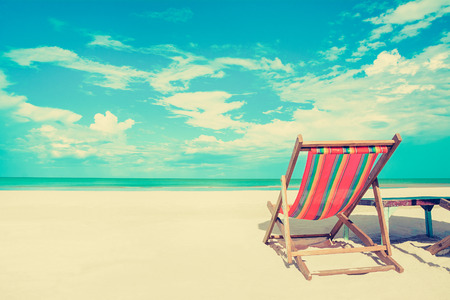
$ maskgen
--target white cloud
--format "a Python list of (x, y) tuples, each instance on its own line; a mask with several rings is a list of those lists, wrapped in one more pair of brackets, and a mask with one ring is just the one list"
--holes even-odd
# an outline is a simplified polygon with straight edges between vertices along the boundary
[(385, 46), (387, 45), (383, 42), (375, 41), (377, 42), (371, 42), (364, 40), (366, 41), (361, 41), (360, 44), (359, 48), (354, 52), (352, 54), (353, 57), (357, 57), (356, 58), (350, 59), (347, 60), (352, 61), (358, 61), (359, 59), (359, 57), (363, 57), (366, 53), (367, 52), (371, 50), (375, 50), (381, 47)]
[(262, 69), (268, 71), (275, 71), (280, 70), (289, 73), (293, 72), (293, 69), (291, 64), (286, 64), (285, 66), (277, 56), (274, 60), (271, 60), (264, 57), (261, 60)]
[(254, 59), (249, 59), (226, 57), (221, 57), (223, 58), (218, 58), (214, 60), (215, 65), (216, 63), (221, 68), (234, 65), (243, 67), (249, 70), (275, 71), (283, 71), (287, 73), (293, 72), (293, 66), (290, 64), (283, 64), (281, 60), (277, 56), (272, 60), (265, 57), (262, 57), (259, 61)]
[(79, 59), (77, 54), (76, 54), (71, 51), (67, 50), (57, 47), (41, 47), (37, 48), (21, 49), (12, 50), (4, 55), (8, 57), (20, 65), (25, 66), (30, 66), (34, 62), (44, 62), (67, 63), (71, 63)]
[(62, 109), (47, 107), (43, 107), (37, 106), (24, 102), (23, 102), (18, 105), (18, 109), (14, 113), (14, 115), (22, 119), (29, 120), (36, 122), (54, 122), (58, 121), (67, 124), (71, 124), (77, 122), (82, 116), (71, 111)]
[(448, 46), (443, 44), (426, 48), (423, 52), (410, 59), (406, 59), (396, 50), (381, 52), (373, 63), (354, 70), (333, 70), (328, 74), (318, 76), (311, 74), (295, 78), (271, 79), (270, 83), (280, 96), (282, 100), (301, 104), (310, 103), (314, 105), (314, 109), (298, 109), (292, 116), (293, 124), (299, 128), (299, 132), (304, 133), (315, 138), (337, 139), (360, 138), (385, 138), (396, 132), (409, 136), (433, 136), (437, 138), (448, 135), (450, 128), (448, 117), (450, 113), (448, 83)]
[(414, 85), (404, 84), (399, 86), (391, 92), (394, 94), (410, 94), (415, 91), (418, 90), (420, 91), (431, 90), (435, 88), (433, 85), (422, 85), (424, 86), (418, 85)]
[(22, 103), (28, 100), (25, 96), (17, 95), (4, 91), (4, 89), (8, 87), (10, 84), (7, 80), (6, 75), (2, 72), (4, 71), (0, 70), (0, 109), (5, 109), (15, 107), (21, 103)]
[(25, 102), (28, 99), (24, 96), (16, 95), (8, 93), (2, 90), (0, 90), (0, 109), (4, 109), (8, 108), (15, 107), (21, 103)]
[(370, 76), (384, 72), (388, 72), (391, 74), (407, 74), (414, 75), (417, 71), (420, 66), (410, 61), (408, 61), (402, 58), (397, 49), (395, 49), (390, 52), (386, 51), (381, 52), (377, 57), (373, 64), (365, 67), (365, 73)]
[(283, 113), (282, 110), (283, 106), (279, 106), (279, 107), (273, 110), (269, 110), (262, 113), (264, 114), (268, 114), (279, 113), (279, 114)]
[(193, 55), (189, 53), (182, 53), (182, 56), (169, 57), (174, 61), (167, 67), (150, 75), (148, 81), (154, 89), (162, 93), (168, 93), (181, 92), (189, 89), (191, 80), (201, 77), (222, 78), (226, 75), (223, 70), (232, 66), (240, 66), (248, 70), (266, 72), (275, 72), (282, 71), (286, 73), (293, 73), (293, 68), (291, 64), (283, 64), (281, 60), (277, 57), (272, 60), (264, 57), (259, 60), (225, 57), (209, 60), (203, 57)]
[(345, 59), (345, 61), (350, 62), (356, 62), (361, 60), (361, 57), (352, 57), (354, 58), (349, 58)]
[(406, 3), (399, 6), (395, 9), (391, 9), (380, 15), (366, 20), (367, 21), (380, 26), (373, 30), (370, 39), (372, 40), (379, 39), (382, 34), (392, 32), (396, 28), (400, 28), (400, 32), (394, 34), (393, 41), (398, 42), (404, 39), (418, 35), (420, 31), (430, 26), (432, 22), (450, 12), (450, 0), (419, 0)]
[(210, 152), (214, 152), (218, 149), (216, 148), (221, 148), (224, 143), (222, 140), (218, 140), (215, 136), (200, 135), (199, 137), (192, 140), (188, 142), (187, 141), (188, 145), (185, 149), (185, 153), (190, 154), (201, 152), (207, 153)]
[[(105, 76), (111, 82), (115, 83), (122, 82), (122, 86), (125, 87), (132, 77), (145, 79), (157, 91), (165, 94), (184, 91), (189, 89), (191, 80), (201, 77), (222, 78), (226, 75), (221, 69), (225, 67), (221, 64), (179, 49), (173, 45), (157, 45), (149, 47), (145, 47), (135, 48), (116, 40), (112, 40), (110, 36), (95, 36), (95, 40), (89, 45), (97, 45), (111, 48), (122, 51), (131, 51), (146, 54), (160, 55), (172, 61), (168, 67), (158, 70), (150, 72), (146, 72), (135, 70), (135, 74), (125, 74), (121, 73), (106, 75)], [(100, 80), (100, 82), (95, 84), (107, 87), (110, 87)], [(94, 70), (89, 71), (101, 74), (105, 72)], [(130, 69), (124, 71), (132, 71)]]
[(352, 57), (346, 60), (352, 62), (357, 61), (368, 52), (380, 48), (386, 43), (378, 41), (383, 35), (390, 34), (390, 41), (395, 42), (399, 42), (405, 39), (419, 35), (421, 31), (431, 26), (434, 20), (442, 17), (450, 12), (450, 0), (416, 0), (400, 5), (395, 9), (390, 9), (375, 17), (364, 20), (373, 24), (376, 27), (371, 31), (367, 39), (360, 41), (358, 49), (352, 53)]
[(129, 83), (136, 79), (146, 80), (156, 91), (166, 94), (189, 90), (191, 81), (199, 77), (221, 78), (225, 76), (224, 69), (234, 66), (239, 66), (252, 71), (257, 70), (263, 72), (278, 72), (293, 73), (294, 69), (292, 64), (285, 64), (277, 57), (270, 59), (263, 56), (260, 60), (239, 58), (224, 57), (211, 60), (179, 49), (172, 45), (158, 45), (150, 47), (135, 48), (113, 39), (108, 35), (94, 35), (94, 40), (89, 45), (108, 47), (121, 51), (130, 51), (148, 54), (160, 55), (173, 61), (168, 67), (150, 72), (136, 70), (126, 66), (120, 67), (102, 64), (79, 57), (73, 52), (56, 47), (43, 47), (32, 49), (20, 49), (11, 51), (5, 55), (18, 63), (24, 65), (30, 65), (34, 62), (52, 62), (64, 67), (85, 71), (93, 74), (90, 79), (90, 83), (105, 87), (120, 89), (126, 89)]
[(104, 115), (100, 114), (96, 114), (94, 118), (95, 122), (88, 127), (76, 124), (56, 124), (50, 125), (46, 124), (29, 132), (32, 134), (27, 137), (32, 145), (36, 145), (32, 149), (44, 157), (58, 158), (71, 157), (82, 159), (94, 156), (105, 160), (116, 159), (121, 156), (133, 154), (137, 152), (136, 147), (127, 144), (126, 139), (125, 130), (130, 128), (134, 123), (133, 119), (129, 119), (124, 122), (119, 122), (116, 116), (108, 111)]
[(278, 157), (285, 157), (292, 149), (296, 136), (301, 133), (305, 139), (312, 140), (362, 139), (389, 139), (395, 132), (395, 127), (400, 123), (381, 113), (375, 112), (369, 108), (359, 110), (357, 115), (354, 111), (339, 110), (327, 111), (315, 108), (311, 110), (298, 109), (293, 113), (291, 121), (284, 121), (276, 119), (266, 124), (250, 124), (241, 137), (227, 141), (211, 136), (201, 136), (186, 143), (185, 153), (210, 153), (232, 155), (237, 155), (246, 160), (276, 159)]
[(450, 42), (450, 32), (445, 32), (443, 35), (443, 36), (440, 41), (445, 44), (449, 44)]
[(260, 68), (260, 67), (257, 61), (253, 59), (231, 58), (233, 57), (221, 57), (223, 58), (219, 58), (215, 59), (215, 62), (224, 66), (233, 65), (241, 66), (249, 70), (256, 70)]
[(42, 127), (31, 130), (32, 136), (27, 137), (30, 139), (34, 139), (39, 135), (39, 142), (35, 141), (32, 143), (35, 145), (39, 145), (39, 147), (34, 147), (35, 151), (38, 150), (41, 155), (56, 158), (68, 157), (83, 158), (96, 154), (97, 149), (89, 144), (98, 142), (98, 139), (91, 137), (92, 138), (81, 137), (82, 127), (63, 128), (57, 128), (51, 125), (42, 125)]
[(376, 99), (376, 103), (388, 103), (399, 100), (401, 98), (397, 97), (393, 97), (389, 96), (390, 97), (384, 96), (377, 96)]
[(299, 123), (292, 121), (273, 120), (272, 122), (265, 124), (249, 124), (242, 137), (228, 141), (224, 141), (213, 136), (202, 135), (195, 139), (186, 142), (185, 153), (210, 153), (234, 155), (239, 155), (242, 159), (249, 160), (259, 160), (265, 158), (273, 158), (279, 155), (280, 152), (284, 154), (292, 148), (293, 140), (297, 135), (302, 132), (302, 127)]
[(90, 83), (104, 87), (116, 89), (127, 89), (129, 83), (136, 79), (147, 79), (150, 73), (136, 70), (130, 67), (126, 66), (119, 67), (111, 65), (103, 64), (80, 57), (74, 52), (57, 47), (39, 47), (37, 48), (20, 49), (12, 50), (4, 55), (8, 57), (17, 63), (24, 66), (30, 66), (35, 62), (39, 62), (54, 63), (62, 67), (83, 71), (94, 74), (98, 74), (102, 76), (101, 78), (92, 77)]
[(414, 24), (408, 25), (407, 25), (401, 29), (401, 30), (398, 35), (393, 38), (393, 41), (398, 42), (409, 37), (411, 37), (415, 36), (419, 34), (420, 30), (429, 27), (432, 23), (428, 21), (420, 21)]
[(166, 93), (183, 91), (188, 89), (190, 81), (196, 78), (207, 76), (215, 78), (224, 76), (223, 72), (217, 72), (217, 68), (210, 65), (193, 64), (190, 60), (185, 60), (180, 57), (168, 67), (159, 72), (156, 72), (149, 77), (149, 81), (152, 87), (159, 92)]
[[(449, 93), (446, 87), (446, 79), (430, 84), (429, 69), (422, 67), (415, 73), (406, 73), (390, 72), (390, 68), (380, 68), (378, 72), (365, 77), (353, 77), (363, 70), (349, 70), (332, 77), (310, 75), (292, 80), (272, 82), (273, 86), (284, 101), (303, 103), (312, 102), (315, 107), (308, 109), (297, 108), (288, 121), (274, 120), (265, 124), (248, 123), (240, 137), (229, 140), (210, 135), (202, 135), (186, 143), (185, 152), (190, 153), (208, 153), (238, 155), (245, 160), (273, 158), (283, 155), (290, 151), (297, 134), (302, 134), (306, 139), (323, 140), (350, 139), (390, 139), (394, 133), (399, 132), (406, 137), (421, 135), (429, 137), (429, 133), (433, 133), (434, 138), (447, 136), (450, 129), (450, 125), (447, 119), (450, 112), (448, 103)], [(409, 61), (400, 56), (392, 61), (391, 66), (401, 61), (407, 64), (420, 65), (426, 57), (419, 56)]]
[(391, 24), (387, 24), (374, 29), (371, 33), (371, 37), (370, 35), (369, 40), (376, 40), (380, 38), (382, 34), (388, 33), (393, 31), (393, 27)]
[(104, 136), (86, 127), (78, 125), (67, 127), (44, 125), (39, 128), (30, 131), (31, 135), (27, 137), (33, 145), (37, 145), (34, 150), (44, 157), (58, 158), (71, 157), (82, 159), (92, 156), (95, 156), (103, 158), (117, 155), (128, 154), (133, 151), (133, 147), (128, 146), (121, 141), (106, 140)]
[(77, 122), (82, 116), (71, 111), (57, 108), (36, 106), (27, 102), (28, 101), (27, 97), (20, 95), (14, 95), (3, 90), (11, 84), (6, 80), (6, 76), (0, 69), (0, 109), (9, 109), (11, 114), (16, 120), (24, 122), (28, 121), (39, 122), (61, 122), (65, 124), (71, 124)]
[(127, 129), (131, 128), (135, 123), (135, 121), (131, 119), (127, 119), (126, 121), (122, 122), (118, 122), (118, 118), (115, 115), (108, 111), (106, 111), (105, 116), (99, 113), (94, 116), (95, 122), (89, 126), (94, 130), (103, 132), (107, 133), (116, 134), (121, 133)]
[(449, 62), (450, 51), (447, 49), (441, 49), (444, 47), (430, 47), (428, 52), (430, 53), (430, 54), (429, 58), (422, 64), (432, 71), (442, 69), (450, 69), (450, 60)]
[(227, 113), (240, 108), (245, 103), (240, 101), (228, 102), (226, 101), (233, 95), (220, 91), (214, 91), (212, 92), (179, 93), (174, 95), (160, 100), (158, 104), (166, 106), (175, 114), (188, 117), (187, 124), (198, 127), (208, 128), (216, 130), (231, 128), (238, 130), (246, 126), (246, 123), (232, 119)]
[(88, 44), (88, 45), (93, 46), (99, 46), (116, 49), (117, 50), (131, 50), (132, 48), (131, 46), (124, 44), (121, 42), (117, 40), (113, 40), (111, 36), (107, 35), (93, 35), (94, 39), (93, 41)]
[[(291, 149), (294, 136), (300, 133), (315, 139), (386, 138), (398, 130), (409, 134), (426, 133), (439, 127), (437, 135), (445, 135), (450, 128), (445, 125), (445, 117), (448, 113), (448, 92), (445, 88), (447, 73), (443, 73), (449, 67), (448, 48), (444, 45), (433, 46), (411, 59), (406, 59), (396, 50), (382, 51), (373, 62), (359, 69), (349, 70), (338, 67), (321, 76), (310, 74), (300, 77), (295, 77), (293, 65), (283, 63), (278, 57), (254, 59), (224, 57), (213, 60), (183, 52), (170, 45), (142, 49), (138, 51), (159, 54), (171, 59), (172, 63), (166, 68), (152, 73), (97, 63), (80, 57), (73, 52), (56, 47), (13, 50), (8, 53), (10, 58), (22, 65), (31, 65), (35, 62), (50, 62), (60, 66), (80, 70), (99, 75), (98, 85), (125, 89), (135, 79), (147, 79), (156, 90), (170, 95), (156, 102), (178, 116), (185, 117), (187, 124), (212, 130), (233, 129), (235, 139), (230, 136), (206, 134), (186, 143), (186, 153), (205, 152), (235, 154), (237, 150), (249, 157), (261, 157)], [(134, 119), (119, 122), (118, 118), (108, 111), (104, 114), (96, 114), (94, 123), (89, 126), (72, 124), (82, 117), (69, 111), (39, 107), (26, 103), (26, 97), (7, 94), (0, 89), (0, 106), (2, 94), (12, 98), (21, 114), (36, 122), (62, 122), (63, 124), (46, 124), (32, 132), (45, 139), (40, 144), (53, 157), (109, 157), (137, 152), (136, 148), (127, 144), (125, 131), (134, 125)], [(191, 80), (201, 77), (220, 78), (225, 76), (224, 70), (237, 66), (253, 71), (265, 78), (284, 101), (313, 104), (313, 109), (302, 109), (302, 105), (291, 115), (281, 115), (282, 120), (275, 119), (265, 124), (247, 123), (235, 115), (245, 103), (241, 101), (229, 101), (233, 95), (221, 91), (171, 94), (189, 89)], [(95, 45), (127, 50), (129, 46), (114, 40), (109, 36), (94, 39)], [(361, 42), (356, 59), (368, 51), (387, 46), (381, 42), (373, 40)], [(345, 47), (334, 47), (322, 54), (329, 59), (335, 59), (345, 51)], [(406, 31), (422, 28), (418, 22), (402, 28)], [(264, 114), (281, 113), (281, 106)], [(387, 27), (373, 32), (383, 34)], [(443, 76), (435, 82), (437, 72)]]
[(438, 15), (442, 16), (443, 14), (448, 13), (448, 8), (450, 5), (450, 1), (446, 0), (419, 0), (415, 1), (411, 1), (405, 4), (398, 6), (395, 10), (391, 9), (377, 17), (368, 20), (375, 24), (401, 24), (410, 23), (415, 21), (422, 20), (427, 16), (432, 15)]
[(324, 56), (326, 60), (333, 61), (337, 60), (341, 54), (342, 55), (346, 50), (346, 47), (344, 46), (340, 48), (333, 46), (333, 47), (326, 51), (320, 51), (320, 53)]
[(200, 110), (218, 114), (224, 113), (234, 109), (240, 108), (243, 104), (243, 102), (226, 102), (232, 95), (225, 92), (219, 91), (212, 92), (206, 92), (184, 93), (180, 93), (170, 97), (166, 98), (163, 100), (165, 104), (169, 104), (180, 108), (186, 110)]
[(125, 131), (134, 125), (134, 120), (130, 119), (123, 122), (119, 122), (117, 117), (108, 111), (104, 115), (100, 114), (96, 114), (94, 118), (95, 122), (89, 126), (91, 127), (75, 124), (83, 117), (71, 111), (57, 108), (36, 106), (27, 102), (28, 99), (24, 96), (18, 96), (5, 92), (4, 89), (10, 84), (7, 80), (5, 75), (0, 69), (0, 109), (7, 109), (13, 119), (22, 122), (31, 122), (33, 128), (36, 122), (41, 127), (30, 129), (30, 134), (26, 136), (26, 150), (38, 153), (41, 158), (52, 158), (73, 157), (83, 159), (92, 156), (99, 157), (106, 160), (115, 159), (119, 156), (123, 155), (136, 153), (136, 147), (127, 144)]
[(376, 41), (378, 42), (367, 43), (367, 45), (370, 49), (374, 49), (375, 50), (381, 47), (385, 46), (387, 45), (383, 42)]
[(225, 76), (225, 72), (223, 71), (218, 71), (218, 72), (210, 76), (212, 78), (223, 78)]

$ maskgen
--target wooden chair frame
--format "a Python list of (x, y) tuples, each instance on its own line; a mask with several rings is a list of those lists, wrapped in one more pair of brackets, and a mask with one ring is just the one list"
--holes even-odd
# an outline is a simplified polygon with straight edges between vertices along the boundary
[[(434, 255), (438, 253), (440, 251), (450, 247), (450, 235), (437, 242), (428, 248), (427, 249), (430, 253)], [(439, 205), (445, 209), (450, 211), (450, 200), (449, 200), (442, 198), (441, 200), (440, 198), (440, 203)]]
[[(391, 256), (392, 252), (388, 233), (385, 220), (381, 195), (377, 177), (393, 153), (401, 142), (401, 136), (397, 133), (392, 140), (345, 141), (309, 142), (303, 142), (302, 135), (298, 135), (288, 167), (286, 174), (281, 177), (281, 190), (276, 204), (274, 205), (269, 201), (267, 205), (272, 215), (270, 222), (263, 240), (266, 245), (270, 239), (285, 239), (288, 263), (292, 263), (294, 259), (299, 269), (307, 280), (311, 280), (313, 275), (325, 276), (325, 275), (348, 274), (362, 274), (371, 272), (382, 271), (395, 270), (400, 273), (404, 270)], [(282, 205), (284, 212), (288, 211), (288, 206), (286, 192), (298, 158), (300, 151), (309, 151), (314, 147), (343, 147), (346, 146), (388, 146), (388, 152), (382, 154), (372, 170), (363, 188), (352, 205), (344, 212), (337, 214), (338, 221), (329, 233), (298, 235), (290, 235), (289, 216), (285, 213), (283, 221), (278, 217)], [(372, 252), (378, 256), (380, 260), (387, 265), (382, 266), (328, 270), (310, 272), (308, 268), (302, 259), (302, 256), (315, 255), (347, 253), (354, 253), (356, 252)], [(378, 245), (373, 242), (371, 238), (352, 222), (349, 217), (370, 186), (372, 186), (375, 198), (375, 202), (381, 233), (383, 245)], [(344, 224), (357, 236), (361, 239), (365, 246), (354, 248), (335, 248), (308, 250), (297, 250), (293, 244), (292, 239), (299, 238), (308, 238), (325, 237), (331, 240), (334, 238)], [(282, 235), (272, 235), (272, 231), (276, 223)]]

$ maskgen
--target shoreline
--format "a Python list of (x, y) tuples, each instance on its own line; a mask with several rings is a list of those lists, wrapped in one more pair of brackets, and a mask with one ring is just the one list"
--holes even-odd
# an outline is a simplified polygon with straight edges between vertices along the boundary
[[(131, 191), (203, 191), (213, 190), (215, 191), (276, 190), (280, 190), (280, 183), (279, 179), (215, 179), (211, 178), (201, 179), (177, 178), (75, 178), (17, 177), (0, 177), (0, 190), (42, 190), (49, 191), (53, 190), (66, 191), (77, 191), (81, 190), (90, 191), (118, 191), (122, 190)], [(416, 179), (380, 179), (380, 186), (385, 189), (400, 188), (441, 188), (450, 187), (450, 178)], [(295, 190), (300, 188), (300, 179), (292, 179), (289, 189)]]
[[(66, 191), (71, 192), (84, 191), (88, 192), (93, 191), (102, 191), (106, 192), (123, 191), (151, 192), (168, 191), (186, 192), (207, 191), (221, 192), (244, 191), (279, 191), (281, 186), (265, 186), (243, 187), (219, 187), (215, 186), (201, 187), (131, 187), (127, 186), (117, 187), (112, 187), (108, 186), (102, 187), (47, 187), (31, 187), (25, 186), (23, 187), (12, 187), (10, 188), (0, 187), (0, 192), (7, 191), (14, 191), (18, 192), (23, 191), (44, 191), (48, 192), (57, 191)], [(419, 186), (415, 185), (393, 186), (382, 185), (381, 189), (386, 190), (425, 189), (431, 190), (444, 189), (450, 189), (450, 186), (434, 184), (424, 184)], [(290, 186), (287, 191), (296, 191), (301, 187), (297, 186)], [(368, 190), (372, 190), (371, 186)], [(449, 198), (450, 194), (448, 194)]]

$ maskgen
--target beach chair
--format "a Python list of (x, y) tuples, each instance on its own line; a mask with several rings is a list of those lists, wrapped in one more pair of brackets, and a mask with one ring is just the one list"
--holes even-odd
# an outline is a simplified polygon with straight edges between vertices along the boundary
[[(269, 201), (267, 205), (272, 216), (263, 241), (267, 245), (271, 240), (285, 242), (288, 263), (291, 264), (294, 259), (299, 269), (307, 280), (311, 280), (313, 275), (360, 274), (379, 271), (395, 270), (400, 273), (404, 270), (391, 256), (391, 247), (385, 221), (382, 201), (377, 177), (402, 140), (397, 133), (392, 140), (346, 141), (312, 142), (304, 142), (300, 134), (297, 138), (286, 174), (281, 177), (281, 191), (275, 206)], [(310, 272), (302, 258), (304, 256), (330, 254), (357, 253), (359, 252), (373, 252), (385, 265), (370, 267), (326, 270)], [(381, 233), (382, 245), (375, 244), (372, 239), (351, 221), (349, 217), (362, 197), (372, 185)], [(344, 224), (364, 243), (363, 247), (344, 248), (338, 247), (297, 249), (294, 240), (308, 238), (321, 238), (327, 241), (328, 245), (333, 245), (333, 239)], [(329, 233), (291, 235), (290, 231), (289, 218), (294, 218), (308, 220), (320, 220), (334, 216), (338, 218), (337, 222)], [(286, 192), (300, 151), (308, 152), (307, 160), (298, 195), (292, 205), (288, 205)], [(282, 234), (276, 235), (272, 234), (275, 223)]]

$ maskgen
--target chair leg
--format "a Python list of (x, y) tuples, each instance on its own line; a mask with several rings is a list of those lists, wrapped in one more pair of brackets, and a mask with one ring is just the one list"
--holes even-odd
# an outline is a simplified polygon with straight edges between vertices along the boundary
[(440, 251), (450, 247), (450, 236), (447, 236), (447, 237), (438, 242), (434, 244), (428, 248), (427, 249), (430, 253), (434, 255)]
[(392, 253), (390, 242), (389, 234), (384, 214), (383, 204), (382, 201), (381, 194), (379, 186), (378, 179), (375, 179), (372, 185), (372, 187), (375, 199), (375, 204), (378, 216), (379, 224), (381, 233), (382, 243), (387, 246), (387, 255), (391, 257)]
[(288, 209), (286, 185), (286, 180), (284, 174), (281, 178), (281, 193), (284, 216), (284, 239), (285, 237), (287, 255), (288, 263), (291, 264), (292, 262), (292, 246), (293, 248), (290, 232), (289, 218), (288, 213)]
[[(368, 247), (376, 245), (370, 237), (366, 235), (363, 231), (347, 218), (344, 214), (341, 213), (337, 215), (341, 222), (347, 226), (348, 226), (351, 231), (360, 238), (364, 245)], [(390, 244), (387, 239), (387, 244), (385, 244), (386, 250), (378, 251), (373, 251), (385, 264), (389, 265), (394, 266), (396, 271), (400, 273), (404, 271), (403, 267), (400, 266), (388, 253), (390, 248)]]
[[(271, 212), (272, 216), (267, 229), (265, 235), (263, 239), (263, 243), (267, 244), (271, 234), (274, 226), (278, 217), (278, 214), (282, 204), (282, 198), (281, 191), (277, 202), (277, 203), (274, 208), (273, 206), (270, 202), (270, 200), (267, 204), (270, 212)], [(272, 206), (273, 210), (271, 208)]]
[(375, 244), (371, 238), (366, 234), (343, 214), (340, 212), (337, 216), (341, 222), (343, 222), (359, 239), (367, 246), (374, 246)]
[(299, 269), (305, 278), (310, 281), (312, 279), (312, 275), (305, 263), (303, 261), (301, 257), (302, 256), (295, 256), (295, 260)]

